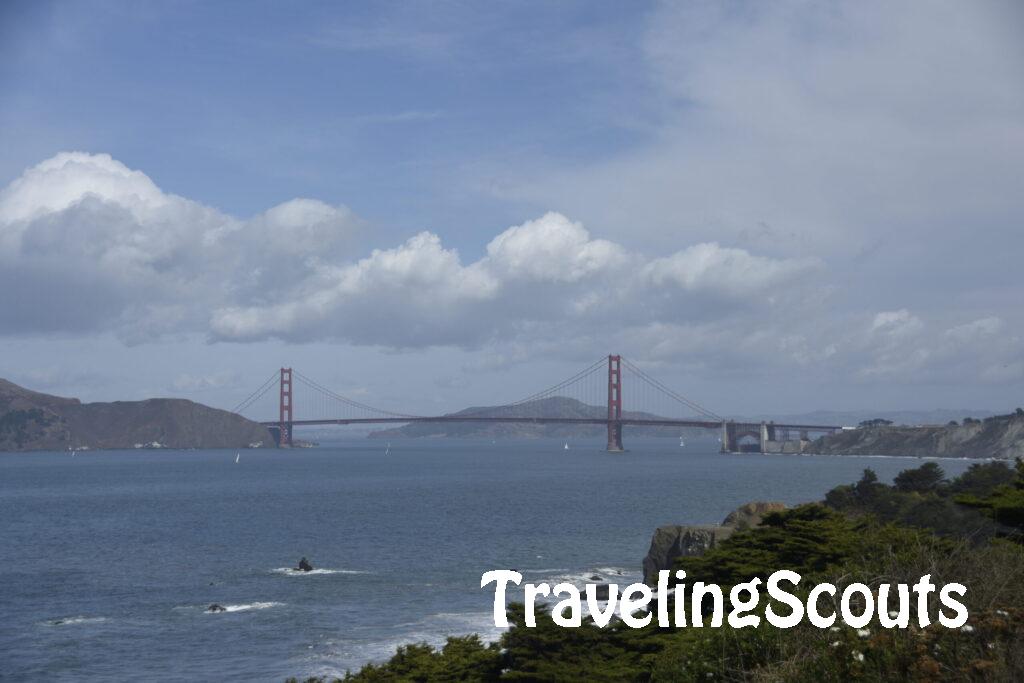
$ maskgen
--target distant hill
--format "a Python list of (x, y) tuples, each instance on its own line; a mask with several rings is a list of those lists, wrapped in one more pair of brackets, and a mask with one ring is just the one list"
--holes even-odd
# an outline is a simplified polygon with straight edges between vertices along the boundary
[(134, 448), (138, 445), (172, 448), (241, 448), (258, 443), (270, 447), (275, 442), (265, 427), (233, 413), (182, 399), (154, 399), (105, 403), (81, 403), (78, 399), (58, 397), (29, 390), (0, 378), (0, 451)]
[[(438, 423), (416, 422), (401, 427), (372, 432), (368, 438), (582, 438), (599, 437), (607, 433), (604, 425), (551, 424), (454, 422)], [(607, 415), (607, 406), (592, 406), (568, 397), (553, 397), (512, 406), (486, 407), (470, 407), (450, 415), (455, 416), (463, 415), (477, 417), (544, 417), (604, 419)], [(678, 437), (682, 434), (690, 436), (704, 430), (682, 430), (678, 427), (650, 427), (626, 426), (628, 436), (649, 436)], [(666, 419), (659, 416), (642, 412), (624, 412), (624, 417), (643, 419)]]

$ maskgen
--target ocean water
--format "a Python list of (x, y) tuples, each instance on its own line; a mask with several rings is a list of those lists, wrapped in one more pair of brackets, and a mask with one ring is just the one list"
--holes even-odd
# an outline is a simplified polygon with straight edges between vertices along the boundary
[[(441, 642), (445, 634), (479, 633), (495, 638), (491, 615), (492, 592), (478, 588), (483, 571), (516, 568), (529, 580), (582, 582), (593, 573), (623, 583), (636, 580), (654, 528), (667, 523), (718, 523), (731, 510), (749, 500), (779, 500), (792, 503), (818, 499), (833, 485), (855, 481), (866, 466), (888, 481), (900, 470), (920, 465), (916, 459), (812, 456), (719, 455), (711, 441), (681, 449), (673, 439), (628, 439), (629, 453), (607, 454), (599, 442), (553, 442), (393, 441), (386, 456), (384, 443), (361, 439), (313, 449), (242, 451), (238, 465), (233, 451), (156, 451), (0, 454), (0, 679), (102, 681), (130, 676), (142, 680), (283, 680), (286, 676), (332, 675), (390, 655), (398, 644), (418, 641)], [(305, 575), (288, 570), (305, 555), (318, 570)], [(967, 468), (968, 462), (944, 460), (939, 463), (952, 476)], [(229, 610), (215, 615), (204, 611), (213, 602)]]

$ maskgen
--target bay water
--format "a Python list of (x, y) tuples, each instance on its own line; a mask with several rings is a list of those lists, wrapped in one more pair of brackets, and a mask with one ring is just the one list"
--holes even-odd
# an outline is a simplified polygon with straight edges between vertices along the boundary
[[(820, 499), (831, 486), (856, 481), (868, 466), (884, 481), (922, 461), (904, 458), (718, 454), (714, 441), (694, 442), (683, 448), (673, 439), (629, 439), (626, 453), (608, 454), (599, 441), (519, 441), (415, 440), (385, 442), (357, 439), (311, 449), (253, 450), (233, 451), (130, 451), (0, 454), (0, 679), (98, 681), (131, 677), (141, 680), (282, 680), (288, 676), (334, 675), (389, 656), (399, 644), (423, 641), (438, 644), (449, 634), (499, 635), (491, 622), (492, 590), (478, 588), (483, 571), (515, 568), (529, 581), (586, 581), (592, 574), (622, 584), (636, 581), (654, 529), (663, 524), (717, 524), (735, 507), (752, 500), (778, 500), (789, 504)], [(961, 473), (968, 461), (940, 460), (949, 477)], [(317, 570), (305, 574), (290, 570), (305, 555)], [(207, 612), (212, 602), (226, 607), (226, 612)]]

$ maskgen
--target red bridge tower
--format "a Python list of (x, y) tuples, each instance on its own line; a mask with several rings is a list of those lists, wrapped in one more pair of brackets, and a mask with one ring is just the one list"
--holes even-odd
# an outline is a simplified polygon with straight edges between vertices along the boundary
[(279, 426), (280, 430), (279, 443), (280, 447), (290, 447), (292, 444), (293, 417), (292, 368), (281, 368), (280, 373), (280, 381)]
[(622, 439), (622, 392), (621, 355), (609, 355), (608, 360), (608, 420), (607, 424), (608, 434), (607, 451), (612, 452), (620, 452), (624, 451)]

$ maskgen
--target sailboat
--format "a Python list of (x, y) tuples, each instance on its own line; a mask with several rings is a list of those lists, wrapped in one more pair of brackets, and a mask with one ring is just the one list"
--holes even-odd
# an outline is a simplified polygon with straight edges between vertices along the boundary
[(685, 448), (685, 442), (683, 437), (681, 435), (680, 437), (680, 442), (679, 444), (680, 448)]
[(569, 446), (567, 442), (565, 442), (564, 446), (564, 450), (569, 450)]
[(238, 464), (240, 459), (240, 452), (236, 452), (235, 464)]
[(385, 456), (389, 455), (390, 449), (390, 442), (388, 442), (387, 441), (386, 446)]

